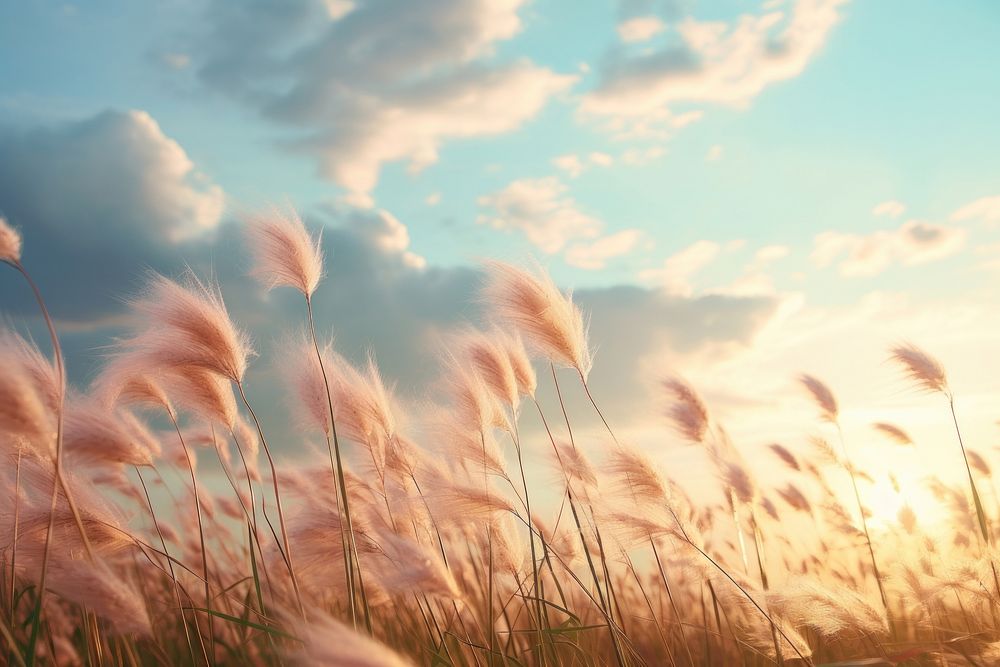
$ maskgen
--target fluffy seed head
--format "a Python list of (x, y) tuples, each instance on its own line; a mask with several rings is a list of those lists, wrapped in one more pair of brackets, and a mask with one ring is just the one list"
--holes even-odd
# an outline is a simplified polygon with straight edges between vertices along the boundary
[(513, 408), (517, 407), (519, 396), (518, 381), (505, 349), (496, 335), (490, 335), (471, 329), (457, 336), (456, 347), (463, 350), (465, 358), (469, 361), (485, 387), (499, 400)]
[(297, 667), (317, 667), (321, 665), (348, 667), (411, 667), (411, 663), (400, 656), (384, 645), (358, 633), (330, 617), (320, 614), (313, 614), (308, 625), (296, 621), (297, 634), (305, 642), (303, 647), (288, 655), (291, 663)]
[(241, 382), (248, 364), (248, 357), (253, 354), (247, 336), (233, 324), (226, 309), (221, 293), (217, 286), (203, 282), (189, 271), (181, 283), (153, 273), (143, 295), (131, 302), (132, 309), (144, 317), (147, 327), (132, 339), (124, 342), (122, 347), (141, 351), (156, 365), (163, 369), (199, 369), (215, 373), (236, 382)]
[(286, 215), (273, 211), (270, 215), (254, 218), (248, 223), (246, 237), (254, 257), (255, 265), (251, 273), (268, 289), (283, 286), (293, 287), (308, 298), (313, 294), (323, 275), (324, 259), (319, 236), (313, 237), (306, 229), (298, 215), (293, 211)]
[(688, 384), (678, 378), (671, 378), (664, 381), (664, 386), (674, 401), (668, 411), (668, 415), (674, 423), (675, 427), (685, 438), (694, 443), (704, 443), (705, 434), (708, 428), (709, 421), (707, 409), (699, 396)]
[(20, 261), (22, 245), (22, 239), (20, 233), (10, 225), (6, 218), (0, 215), (0, 261), (2, 261), (14, 264)]
[(889, 423), (881, 422), (873, 424), (873, 428), (880, 432), (898, 444), (903, 445), (912, 445), (913, 442), (909, 435), (901, 428)]
[(830, 389), (822, 382), (813, 376), (806, 374), (802, 374), (799, 378), (800, 383), (805, 387), (821, 410), (821, 417), (826, 421), (833, 423), (837, 421), (839, 413), (839, 408), (835, 397)]
[(582, 313), (569, 296), (562, 293), (547, 274), (541, 271), (536, 276), (506, 263), (493, 261), (486, 264), (488, 277), (483, 292), (483, 298), (493, 309), (493, 314), (521, 334), (534, 350), (552, 361), (575, 368), (586, 378), (591, 369), (592, 360), (587, 341), (587, 328)]
[(919, 387), (929, 392), (939, 392), (947, 394), (949, 390), (946, 374), (944, 369), (938, 361), (911, 343), (905, 343), (893, 347), (890, 352), (893, 360), (902, 366), (905, 374), (910, 379)]
[(800, 465), (797, 459), (792, 452), (782, 445), (778, 443), (772, 443), (769, 447), (774, 454), (779, 458), (790, 468), (797, 470), (801, 470)]

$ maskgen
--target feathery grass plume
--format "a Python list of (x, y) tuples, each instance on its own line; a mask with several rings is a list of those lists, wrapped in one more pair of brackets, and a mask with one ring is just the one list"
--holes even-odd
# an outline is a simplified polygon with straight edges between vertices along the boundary
[(332, 369), (334, 365), (332, 342), (326, 342), (320, 346), (320, 354), (323, 360), (322, 365), (314, 350), (311, 340), (304, 337), (283, 343), (280, 370), (289, 392), (289, 406), (297, 417), (298, 424), (304, 431), (314, 430), (327, 436), (331, 434), (332, 426), (330, 416), (329, 403), (323, 369)]
[(429, 499), (435, 508), (435, 515), (452, 522), (460, 523), (471, 521), (487, 520), (497, 514), (504, 512), (516, 515), (516, 510), (513, 504), (506, 498), (491, 490), (469, 485), (455, 483), (442, 488), (434, 490)]
[(333, 366), (323, 365), (331, 379), (334, 410), (337, 426), (347, 437), (371, 447), (391, 438), (396, 434), (396, 413), (391, 388), (386, 387), (373, 355), (369, 352), (363, 372), (335, 352), (331, 351)]
[(174, 409), (162, 384), (162, 375), (149, 367), (149, 363), (142, 355), (127, 351), (123, 351), (113, 355), (108, 359), (91, 385), (93, 395), (107, 406), (112, 407), (121, 404), (132, 406), (161, 409), (166, 411), (168, 415), (175, 416)]
[(510, 406), (512, 410), (516, 410), (520, 394), (518, 381), (506, 350), (502, 344), (499, 336), (494, 331), (489, 334), (470, 327), (456, 335), (452, 349), (459, 349), (461, 357), (468, 360), (483, 384), (497, 400)]
[(12, 264), (17, 264), (20, 262), (22, 246), (22, 239), (20, 234), (8, 221), (5, 217), (0, 216), (0, 261), (6, 262)]
[(991, 468), (983, 456), (976, 451), (971, 449), (966, 452), (970, 463), (973, 468), (983, 476), (988, 478), (992, 477), (992, 472)]
[(163, 375), (163, 384), (167, 394), (175, 404), (202, 418), (230, 429), (235, 427), (238, 417), (238, 411), (235, 397), (228, 379), (200, 369), (194, 368), (178, 372), (171, 372)]
[(0, 337), (0, 358), (3, 362), (4, 369), (0, 376), (0, 433), (10, 436), (21, 436), (45, 453), (52, 449), (49, 434), (54, 434), (55, 427), (45, 401), (29, 371), (24, 365), (18, 355), (18, 344), (14, 341), (21, 340), (5, 332)]
[(593, 364), (587, 340), (587, 327), (581, 312), (572, 299), (572, 295), (561, 292), (546, 272), (539, 269), (535, 275), (506, 263), (490, 260), (486, 265), (487, 279), (481, 295), (492, 308), (492, 314), (522, 335), (529, 346), (537, 353), (554, 362), (574, 368), (586, 379)]
[(597, 487), (598, 482), (596, 472), (590, 461), (580, 449), (564, 441), (556, 441), (556, 451), (552, 455), (555, 464), (565, 475), (569, 482), (575, 483), (574, 489), (585, 494)]
[(471, 430), (483, 434), (494, 428), (510, 429), (509, 420), (498, 400), (489, 390), (479, 375), (473, 372), (455, 358), (449, 358), (447, 371), (444, 379), (447, 392), (452, 402), (453, 411), (459, 422)]
[(670, 501), (670, 492), (668, 484), (657, 467), (644, 452), (630, 444), (610, 450), (607, 461), (607, 473), (613, 476), (616, 483), (614, 496), (623, 496), (627, 494), (636, 500), (656, 504), (663, 504)]
[(903, 505), (897, 513), (897, 519), (906, 532), (912, 535), (916, 533), (918, 519), (915, 511), (908, 505)]
[(246, 225), (246, 238), (254, 257), (255, 265), (250, 273), (268, 289), (283, 286), (293, 287), (309, 299), (317, 287), (324, 274), (324, 257), (321, 245), (321, 235), (313, 237), (307, 230), (296, 212), (292, 211), (284, 215), (273, 209), (270, 215), (253, 217)]
[(839, 409), (838, 404), (831, 390), (822, 382), (813, 376), (806, 374), (802, 374), (799, 378), (800, 382), (810, 394), (820, 409), (822, 418), (831, 423), (836, 423), (839, 415)]
[(382, 558), (374, 561), (377, 578), (382, 586), (394, 594), (418, 592), (423, 595), (439, 596), (448, 599), (461, 600), (462, 594), (452, 574), (441, 560), (440, 555), (430, 548), (386, 530), (378, 534), (377, 541), (381, 549)]
[(913, 441), (907, 433), (901, 428), (892, 424), (884, 422), (873, 423), (873, 428), (881, 433), (894, 442), (901, 445), (912, 445)]
[(180, 283), (157, 273), (152, 274), (142, 295), (130, 301), (131, 308), (145, 319), (145, 327), (139, 334), (123, 343), (126, 349), (142, 350), (155, 367), (185, 371), (198, 369), (217, 374), (237, 383), (241, 382), (248, 366), (248, 359), (253, 353), (248, 337), (234, 325), (230, 318), (220, 291), (216, 285), (203, 282), (188, 270)]
[(944, 368), (938, 361), (922, 350), (910, 343), (902, 343), (890, 349), (891, 359), (901, 365), (907, 377), (913, 381), (916, 385), (929, 392), (938, 392), (946, 394), (950, 394), (947, 378)]
[(60, 373), (56, 365), (43, 354), (31, 339), (27, 339), (8, 329), (0, 329), (0, 355), (6, 367), (19, 366), (31, 381), (46, 410), (54, 413), (59, 410), (62, 402)]
[(154, 456), (159, 453), (160, 446), (149, 430), (132, 415), (123, 412), (116, 414), (104, 409), (98, 401), (84, 397), (71, 397), (66, 406), (64, 426), (64, 445), (67, 458), (73, 462), (93, 465), (118, 463), (130, 465), (146, 466), (152, 464)]
[(784, 446), (778, 443), (773, 443), (768, 446), (774, 454), (779, 458), (790, 468), (797, 471), (801, 470), (800, 464), (794, 454)]
[(777, 492), (782, 499), (794, 510), (806, 513), (812, 513), (812, 508), (811, 504), (794, 483), (788, 483), (784, 489), (779, 489)]
[(498, 330), (495, 334), (504, 350), (514, 373), (519, 393), (525, 396), (534, 397), (537, 387), (537, 376), (533, 365), (524, 344), (523, 340), (519, 335), (511, 334)]
[(839, 638), (848, 633), (858, 636), (872, 635), (876, 636), (889, 634), (889, 627), (885, 613), (872, 605), (862, 596), (844, 587), (839, 587), (835, 590), (827, 587), (815, 580), (807, 578), (798, 578), (787, 583), (768, 597), (768, 601), (780, 614), (798, 627), (806, 626), (828, 639)]
[(296, 634), (305, 644), (300, 648), (296, 647), (287, 651), (286, 656), (292, 665), (299, 667), (412, 667), (412, 663), (379, 642), (357, 633), (333, 618), (324, 614), (320, 613), (312, 615), (308, 623), (295, 622)]
[(430, 428), (439, 452), (450, 462), (464, 464), (469, 470), (478, 472), (484, 470), (505, 479), (509, 477), (506, 462), (491, 431), (475, 431), (449, 412), (442, 410), (432, 416)]
[(704, 442), (709, 424), (709, 418), (707, 408), (702, 400), (691, 386), (679, 378), (669, 378), (662, 383), (664, 387), (672, 397), (673, 402), (669, 409), (668, 415), (672, 420), (677, 431), (692, 443), (700, 444)]
[(89, 609), (110, 622), (116, 633), (148, 636), (152, 635), (152, 625), (141, 593), (117, 574), (107, 563), (101, 560), (93, 562), (75, 559), (68, 559), (60, 555), (52, 559), (48, 580), (49, 589), (62, 597)]

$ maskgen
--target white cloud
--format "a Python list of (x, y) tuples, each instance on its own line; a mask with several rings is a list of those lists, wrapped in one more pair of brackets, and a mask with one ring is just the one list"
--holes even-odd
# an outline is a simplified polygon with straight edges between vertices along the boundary
[(637, 229), (627, 229), (619, 232), (598, 238), (591, 242), (573, 244), (566, 252), (565, 259), (568, 264), (582, 269), (595, 270), (603, 269), (609, 260), (632, 252), (643, 237), (642, 231)]
[(408, 228), (393, 215), (387, 211), (380, 209), (358, 214), (349, 218), (348, 225), (360, 239), (364, 240), (368, 245), (387, 255), (396, 255), (400, 257), (404, 265), (416, 269), (423, 269), (426, 265), (426, 259), (409, 251), (410, 239)]
[(429, 206), (437, 206), (441, 202), (442, 196), (440, 192), (435, 192), (428, 195), (425, 199), (425, 203)]
[(622, 153), (621, 158), (621, 162), (630, 166), (643, 166), (663, 156), (666, 152), (664, 148), (655, 146), (644, 149), (629, 149)]
[(912, 265), (938, 260), (956, 253), (964, 243), (967, 233), (962, 229), (910, 219), (895, 230), (880, 230), (867, 235), (848, 234), (832, 231), (823, 232), (815, 238), (811, 259), (817, 268), (824, 268), (836, 262), (842, 276), (871, 276), (881, 272), (893, 264)]
[(714, 260), (723, 249), (718, 243), (706, 240), (700, 240), (667, 258), (660, 268), (645, 270), (639, 276), (643, 280), (661, 285), (668, 293), (683, 296), (689, 296), (694, 292), (691, 282), (692, 277)]
[(357, 6), (319, 1), (280, 5), (262, 15), (238, 0), (215, 0), (212, 9), (212, 40), (205, 45), (199, 73), (204, 81), (248, 104), (272, 121), (300, 130), (286, 146), (317, 157), (321, 175), (352, 192), (367, 195), (375, 188), (383, 164), (403, 161), (415, 172), (437, 161), (440, 145), (450, 140), (500, 134), (517, 129), (537, 114), (552, 96), (568, 89), (577, 77), (562, 75), (524, 60), (496, 63), (493, 58), (497, 44), (518, 34), (524, 28), (518, 13), (524, 0), (459, 0), (450, 2), (373, 0)]
[(164, 134), (156, 121), (145, 111), (134, 110), (125, 112), (107, 111), (91, 118), (57, 127), (0, 137), (0, 179), (13, 190), (29, 182), (48, 183), (48, 196), (33, 203), (39, 208), (20, 213), (34, 225), (45, 226), (67, 241), (87, 246), (115, 241), (149, 244), (178, 243), (216, 228), (221, 218), (225, 199), (222, 189), (200, 174), (182, 146)]
[(783, 258), (790, 254), (790, 247), (783, 245), (768, 245), (757, 250), (754, 256), (756, 265), (761, 266)]
[(887, 200), (876, 205), (872, 210), (872, 215), (879, 217), (885, 217), (896, 218), (903, 214), (906, 208), (904, 204), (895, 200)]
[(601, 152), (592, 152), (586, 156), (581, 156), (574, 154), (569, 154), (558, 156), (552, 160), (553, 165), (564, 171), (572, 178), (576, 178), (591, 166), (609, 167), (614, 163), (614, 159), (611, 155)]
[(949, 219), (954, 222), (981, 221), (989, 223), (993, 223), (1000, 222), (1000, 195), (980, 198), (961, 207), (952, 213)]
[(657, 16), (642, 16), (632, 18), (624, 21), (618, 25), (617, 31), (622, 41), (628, 43), (635, 43), (644, 42), (649, 40), (664, 30), (666, 26)]
[(705, 159), (706, 161), (710, 162), (719, 160), (723, 154), (723, 147), (717, 144), (710, 147), (706, 154)]
[(522, 179), (511, 182), (501, 191), (478, 198), (478, 204), (485, 209), (492, 209), (491, 213), (480, 215), (476, 222), (507, 230), (514, 229), (522, 231), (530, 241), (544, 252), (552, 254), (562, 250), (570, 241), (597, 237), (603, 223), (597, 219), (581, 211), (568, 192), (567, 186), (553, 176), (540, 179)]
[(619, 133), (635, 127), (647, 132), (657, 125), (668, 126), (673, 115), (670, 107), (682, 104), (714, 104), (744, 106), (771, 84), (797, 77), (822, 49), (830, 32), (840, 19), (840, 9), (848, 0), (798, 0), (788, 13), (783, 10), (765, 10), (758, 14), (743, 14), (731, 23), (685, 19), (675, 26), (682, 45), (670, 43), (661, 48), (637, 53), (621, 48), (614, 49), (606, 61), (599, 85), (584, 96), (580, 110), (587, 116), (611, 119), (610, 129)]
[(570, 177), (575, 178), (583, 172), (584, 166), (578, 155), (572, 154), (558, 156), (552, 160), (553, 165), (566, 172)]

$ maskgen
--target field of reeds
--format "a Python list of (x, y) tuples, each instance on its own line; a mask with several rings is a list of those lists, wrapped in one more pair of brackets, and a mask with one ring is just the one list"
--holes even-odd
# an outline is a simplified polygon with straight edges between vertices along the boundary
[[(301, 322), (288, 324), (282, 393), (302, 432), (302, 448), (278, 447), (245, 391), (254, 380), (251, 338), (230, 317), (218, 287), (197, 276), (149, 276), (145, 289), (128, 301), (135, 327), (108, 350), (102, 370), (88, 387), (69, 387), (56, 328), (21, 256), (21, 236), (0, 219), (0, 258), (13, 269), (0, 279), (28, 281), (52, 339), (35, 344), (12, 323), (0, 333), (0, 662), (15, 665), (553, 665), (987, 665), (1000, 663), (1000, 584), (992, 507), (979, 493), (992, 474), (984, 458), (965, 445), (944, 367), (921, 349), (904, 343), (888, 352), (901, 374), (937, 399), (940, 419), (955, 430), (949, 449), (968, 475), (960, 487), (932, 479), (933, 492), (950, 513), (947, 530), (924, 534), (914, 510), (904, 507), (897, 524), (873, 536), (866, 507), (867, 471), (853, 465), (834, 393), (817, 377), (800, 376), (802, 393), (814, 406), (819, 434), (808, 456), (774, 444), (768, 466), (781, 470), (782, 484), (762, 484), (695, 388), (675, 376), (661, 379), (663, 429), (708, 453), (720, 502), (707, 502), (677, 484), (689, 471), (659, 469), (647, 453), (621, 440), (587, 385), (592, 364), (585, 315), (543, 272), (488, 262), (482, 298), (494, 327), (457, 331), (448, 349), (447, 370), (413, 432), (402, 427), (392, 390), (373, 361), (352, 365), (314, 324), (313, 297), (325, 273), (319, 241), (295, 216), (269, 216), (247, 224), (254, 276), (267, 288), (290, 288), (301, 293)], [(596, 414), (605, 446), (596, 454), (579, 446), (573, 415)], [(906, 424), (876, 423), (880, 436), (903, 447), (911, 442)], [(548, 466), (548, 485), (529, 484), (529, 466)], [(519, 428), (526, 417), (541, 428)]]

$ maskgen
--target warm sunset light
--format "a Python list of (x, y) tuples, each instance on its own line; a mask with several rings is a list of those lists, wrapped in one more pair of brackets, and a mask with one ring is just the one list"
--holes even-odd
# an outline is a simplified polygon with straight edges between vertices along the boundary
[(1000, 3), (881, 0), (36, 0), (0, 3), (0, 665), (86, 667), (281, 665), (384, 667), (984, 666), (1000, 664), (1000, 353)]

